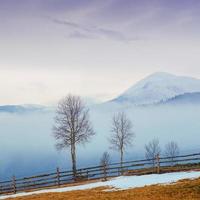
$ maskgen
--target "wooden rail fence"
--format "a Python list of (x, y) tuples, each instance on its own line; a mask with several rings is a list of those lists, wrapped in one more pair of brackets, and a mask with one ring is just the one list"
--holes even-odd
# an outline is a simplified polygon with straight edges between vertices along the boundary
[(140, 175), (150, 173), (162, 173), (171, 171), (175, 171), (193, 169), (200, 169), (200, 153), (195, 153), (197, 154), (192, 154), (184, 155), (173, 157), (161, 157), (158, 155), (153, 159), (148, 159), (129, 161), (121, 163), (112, 163), (108, 165), (104, 166), (95, 166), (86, 168), (82, 168), (78, 169), (76, 177), (74, 177), (72, 171), (61, 171), (57, 167), (56, 172), (34, 176), (19, 178), (13, 176), (11, 180), (3, 181), (0, 182), (0, 194), (4, 194), (15, 193), (25, 191), (35, 190), (50, 187), (55, 187), (55, 186), (59, 187), (66, 184), (82, 181), (88, 180), (99, 179), (107, 180), (108, 177), (113, 177), (121, 175)]

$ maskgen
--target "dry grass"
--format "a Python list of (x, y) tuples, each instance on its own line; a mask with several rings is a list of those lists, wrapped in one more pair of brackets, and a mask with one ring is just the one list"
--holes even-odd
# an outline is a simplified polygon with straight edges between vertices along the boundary
[(188, 200), (200, 200), (200, 178), (195, 180), (184, 180), (180, 181), (175, 184), (167, 185), (160, 185), (150, 186), (141, 188), (131, 189), (122, 191), (104, 192), (105, 188), (100, 188), (89, 190), (77, 191), (58, 193), (51, 193), (21, 197), (15, 198), (15, 200), (66, 200), (64, 199), (71, 200), (133, 200)]

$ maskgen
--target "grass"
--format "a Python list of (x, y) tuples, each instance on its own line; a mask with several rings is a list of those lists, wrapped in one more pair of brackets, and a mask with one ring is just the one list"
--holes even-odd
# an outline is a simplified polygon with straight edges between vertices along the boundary
[[(200, 168), (200, 163), (196, 163), (192, 164), (179, 164), (172, 166), (161, 166), (160, 169), (160, 173), (178, 172), (182, 171), (195, 170), (199, 170)], [(148, 174), (157, 173), (157, 169), (156, 167), (154, 168), (148, 168), (132, 170), (127, 170), (129, 171), (125, 172), (125, 175), (143, 175)]]
[(15, 200), (66, 200), (64, 199), (71, 200), (133, 200), (188, 200), (200, 200), (200, 178), (193, 180), (182, 180), (176, 183), (168, 185), (161, 185), (147, 186), (145, 187), (126, 190), (107, 192), (103, 190), (107, 189), (109, 188), (100, 188), (88, 190), (76, 191), (67, 192), (59, 193), (50, 193), (21, 197), (15, 198)]

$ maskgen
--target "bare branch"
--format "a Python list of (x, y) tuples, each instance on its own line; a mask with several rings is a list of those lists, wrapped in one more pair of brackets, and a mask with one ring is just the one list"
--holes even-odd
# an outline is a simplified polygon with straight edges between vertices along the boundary
[[(149, 142), (149, 143), (145, 145), (145, 155), (146, 159), (155, 159), (157, 155), (161, 153), (161, 149), (159, 144), (159, 140), (157, 139), (153, 139), (153, 140)], [(155, 160), (152, 160), (152, 165), (155, 166)]]
[(165, 147), (165, 156), (170, 157), (171, 165), (172, 165), (174, 164), (173, 160), (174, 162), (175, 157), (179, 155), (179, 148), (177, 143), (173, 141), (172, 141), (168, 143), (167, 143)]
[(108, 166), (110, 163), (110, 156), (108, 152), (104, 152), (100, 160), (100, 165), (103, 166)]

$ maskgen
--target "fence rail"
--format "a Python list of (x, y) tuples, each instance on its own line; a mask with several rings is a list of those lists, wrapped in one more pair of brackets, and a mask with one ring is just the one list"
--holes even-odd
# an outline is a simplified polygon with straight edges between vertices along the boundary
[(140, 175), (150, 173), (161, 173), (169, 171), (174, 171), (192, 169), (200, 169), (200, 153), (196, 153), (194, 154), (190, 154), (173, 157), (161, 157), (157, 156), (153, 159), (147, 159), (128, 161), (122, 163), (112, 163), (108, 165), (104, 166), (96, 166), (84, 168), (77, 169), (77, 173), (75, 178), (72, 171), (60, 171), (58, 167), (54, 173), (44, 174), (33, 176), (21, 178), (16, 178), (14, 175), (11, 180), (3, 181), (0, 182), (0, 194), (15, 193), (25, 191), (35, 190), (43, 188), (59, 186), (71, 183), (88, 180), (99, 179), (107, 180), (108, 177), (112, 177), (122, 175)]

